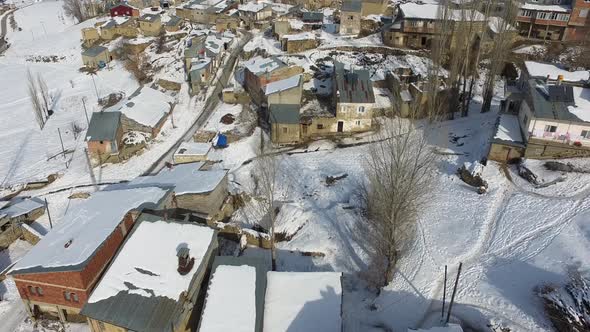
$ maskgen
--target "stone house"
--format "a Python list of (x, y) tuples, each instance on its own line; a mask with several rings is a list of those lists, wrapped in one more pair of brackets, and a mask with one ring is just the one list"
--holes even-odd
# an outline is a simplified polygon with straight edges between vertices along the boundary
[[(211, 228), (193, 223), (176, 220), (145, 213), (141, 213), (136, 224), (125, 241), (88, 300), (81, 313), (87, 316), (91, 331), (97, 332), (112, 331), (143, 331), (186, 332), (194, 330), (194, 311), (204, 295), (201, 291), (201, 284), (205, 281), (217, 252), (217, 232)], [(143, 292), (134, 292), (128, 285), (140, 288)], [(113, 285), (120, 286), (113, 290)]]
[(268, 106), (276, 104), (285, 104), (300, 105), (303, 91), (303, 74), (298, 74), (285, 79), (268, 83), (265, 87), (265, 92), (266, 102)]
[(291, 30), (291, 28), (289, 20), (283, 18), (279, 18), (273, 22), (273, 35), (280, 40), (283, 36), (288, 34)]
[(215, 23), (217, 32), (221, 32), (230, 31), (234, 32), (238, 29), (240, 25), (240, 21), (238, 17), (236, 16), (231, 16), (227, 15), (223, 14), (225, 15), (220, 15), (216, 18)]
[(170, 16), (170, 19), (164, 24), (164, 28), (166, 32), (175, 32), (179, 31), (182, 26), (183, 22), (182, 18), (181, 18), (177, 16)]
[(194, 0), (177, 7), (176, 8), (176, 15), (195, 23), (204, 24), (215, 24), (217, 18), (231, 10), (237, 8), (239, 2), (232, 0)]
[(106, 40), (111, 40), (119, 36), (130, 37), (128, 38), (137, 37), (138, 33), (137, 26), (135, 20), (127, 17), (116, 17), (99, 25), (100, 31), (100, 35), (101, 39)]
[(70, 213), (35, 245), (25, 256), (14, 265), (8, 273), (13, 278), (27, 314), (33, 319), (41, 317), (58, 319), (62, 321), (82, 322), (86, 320), (80, 312), (98, 281), (99, 277), (106, 269), (121, 244), (133, 226), (140, 211), (147, 208), (156, 210), (170, 203), (172, 196), (172, 191), (151, 187), (113, 191), (99, 191), (94, 193), (87, 199), (71, 208)]
[(315, 34), (311, 32), (304, 32), (296, 34), (290, 34), (284, 35), (281, 39), (282, 49), (288, 53), (297, 53), (316, 48), (319, 44), (319, 43)]
[[(442, 10), (441, 5), (431, 4), (406, 3), (398, 5), (398, 14), (395, 19), (394, 22), (383, 28), (382, 33), (383, 41), (385, 45), (395, 47), (426, 48), (430, 48), (434, 37), (439, 33), (441, 20), (438, 15)], [(471, 10), (466, 10), (463, 14), (461, 10), (452, 10), (448, 15), (451, 25), (450, 33), (451, 35), (449, 47), (454, 47), (455, 43), (455, 36), (458, 31), (465, 29), (473, 28), (479, 34), (484, 33), (487, 28), (487, 24), (485, 20), (485, 16), (479, 12), (471, 12)], [(464, 17), (475, 18), (469, 21), (463, 20)]]
[(94, 46), (82, 52), (82, 59), (84, 66), (91, 68), (102, 68), (113, 59), (109, 52), (108, 48), (101, 46)]
[[(409, 68), (400, 67), (386, 73), (386, 79), (387, 87), (392, 93), (394, 110), (401, 117), (421, 118), (425, 115), (425, 109), (428, 98), (427, 80), (416, 74)], [(440, 77), (438, 81), (438, 94), (443, 98), (448, 92), (444, 82), (444, 77)]]
[(265, 87), (269, 83), (281, 80), (303, 73), (303, 68), (296, 66), (289, 66), (277, 58), (275, 57), (264, 58), (257, 56), (243, 63), (245, 68), (244, 73), (245, 88), (250, 94), (254, 102), (260, 105), (265, 101), (264, 95)]
[(336, 1), (332, 0), (291, 0), (289, 1), (282, 2), (300, 6), (308, 10), (318, 10), (322, 8), (331, 7), (334, 2)]
[(161, 34), (163, 30), (161, 19), (160, 15), (149, 14), (145, 14), (138, 18), (137, 21), (139, 25), (139, 28), (142, 33), (147, 36), (157, 36)]
[[(44, 215), (46, 208), (44, 201), (38, 198), (29, 198), (17, 197), (7, 201), (0, 201), (0, 250), (8, 247), (17, 239), (23, 237), (28, 241), (33, 239), (26, 236), (26, 231), (24, 230), (29, 228), (25, 226), (29, 224), (43, 215)], [(7, 266), (0, 265), (0, 271), (5, 269)]]
[(388, 1), (384, 0), (361, 0), (362, 2), (362, 6), (361, 15), (364, 17), (371, 15), (384, 15), (387, 9)]
[(238, 6), (238, 10), (242, 19), (249, 22), (253, 22), (265, 20), (270, 19), (273, 15), (272, 7), (269, 3), (256, 2), (248, 2), (244, 4)]
[(123, 3), (111, 7), (109, 10), (111, 18), (112, 17), (118, 17), (122, 16), (133, 17), (139, 17), (140, 13), (139, 14), (139, 9), (130, 5)]
[(362, 5), (361, 0), (344, 0), (341, 7), (340, 12), (340, 34), (353, 35), (359, 35), (361, 28)]
[(100, 157), (105, 159), (109, 156), (118, 154), (122, 143), (123, 129), (121, 125), (121, 112), (93, 112), (86, 135), (87, 148), (90, 155), (94, 157)]
[(346, 70), (343, 64), (336, 61), (333, 87), (333, 91), (336, 113), (335, 111), (337, 121), (335, 133), (364, 131), (368, 130), (372, 127), (373, 109), (375, 106), (375, 98), (372, 83), (370, 79), (370, 73), (366, 70)]
[(300, 129), (300, 104), (271, 104), (269, 107), (269, 120), (271, 136), (271, 141), (276, 144), (287, 144), (296, 143), (301, 140)]
[(83, 28), (81, 31), (83, 44), (84, 46), (88, 46), (92, 45), (98, 41), (100, 40), (100, 35), (97, 29), (95, 28)]

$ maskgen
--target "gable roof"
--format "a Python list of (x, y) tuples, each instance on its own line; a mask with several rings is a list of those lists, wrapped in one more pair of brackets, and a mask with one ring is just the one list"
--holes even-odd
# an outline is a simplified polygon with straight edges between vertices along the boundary
[(171, 189), (166, 189), (154, 187), (145, 187), (111, 191), (99, 191), (94, 193), (87, 199), (71, 207), (60, 223), (39, 241), (10, 271), (11, 275), (20, 274), (65, 271), (77, 271), (82, 270), (101, 246), (115, 230), (129, 211), (147, 208), (156, 208), (169, 193)]
[(108, 48), (101, 46), (94, 46), (82, 52), (83, 57), (84, 56), (95, 57), (108, 50)]
[(292, 104), (271, 104), (269, 110), (270, 123), (287, 124), (300, 124), (300, 106)]
[(122, 100), (117, 104), (105, 110), (105, 112), (120, 112), (130, 119), (135, 121), (140, 124), (150, 127), (154, 127), (169, 113), (171, 106), (172, 98), (165, 94), (150, 87), (145, 86), (140, 88), (127, 98)]
[(86, 135), (86, 141), (115, 141), (117, 137), (117, 133), (120, 123), (121, 112), (94, 112), (91, 117), (90, 123)]
[[(216, 231), (208, 227), (197, 224), (169, 219), (165, 221), (160, 217), (143, 213), (138, 219), (136, 224), (92, 293), (83, 309), (82, 314), (97, 320), (136, 331), (172, 331), (172, 325), (183, 309), (183, 302), (179, 300), (181, 293), (187, 293), (194, 285), (197, 276), (203, 274), (215, 246)], [(177, 271), (178, 263), (177, 252), (182, 248), (188, 248), (190, 257), (195, 259), (194, 265), (188, 274), (182, 275)]]
[(375, 103), (375, 98), (372, 83), (370, 79), (370, 73), (366, 70), (359, 70), (349, 71), (344, 69), (344, 64), (335, 61), (335, 80), (338, 102), (347, 103)]

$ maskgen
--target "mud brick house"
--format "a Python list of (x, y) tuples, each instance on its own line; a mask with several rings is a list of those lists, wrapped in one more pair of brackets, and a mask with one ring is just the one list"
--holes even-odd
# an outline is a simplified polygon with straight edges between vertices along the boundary
[(192, 312), (202, 296), (201, 285), (212, 264), (217, 248), (217, 231), (194, 223), (184, 222), (143, 213), (138, 218), (135, 226), (119, 250), (80, 313), (87, 317), (91, 331), (99, 332), (108, 331), (141, 331), (178, 332), (193, 331), (198, 317)]
[(29, 316), (35, 318), (41, 315), (63, 321), (85, 321), (80, 312), (107, 266), (133, 226), (140, 211), (147, 208), (156, 210), (170, 204), (173, 195), (170, 189), (147, 187), (124, 190), (95, 192), (87, 199), (72, 207), (59, 224), (37, 243), (9, 272), (13, 279)]
[(122, 142), (123, 130), (121, 123), (121, 112), (93, 112), (86, 135), (86, 139), (88, 151), (91, 155), (96, 157), (114, 155), (119, 153), (119, 149)]
[(317, 39), (315, 34), (311, 32), (304, 32), (296, 34), (291, 34), (283, 35), (281, 39), (282, 49), (288, 53), (297, 53), (316, 48), (319, 43)]
[(123, 3), (120, 4), (112, 6), (109, 10), (111, 18), (112, 17), (122, 16), (139, 17), (140, 14), (139, 9), (127, 4)]
[(128, 17), (116, 17), (103, 23), (98, 23), (100, 30), (100, 35), (101, 39), (106, 40), (111, 40), (119, 36), (130, 37), (136, 37), (139, 33), (138, 29), (136, 25), (136, 20)]
[(300, 127), (300, 105), (286, 104), (274, 104), (269, 106), (269, 119), (272, 142), (278, 144), (287, 144), (296, 143), (301, 140)]
[(245, 88), (250, 94), (254, 102), (260, 105), (264, 100), (264, 90), (267, 84), (273, 82), (289, 78), (295, 75), (303, 73), (303, 68), (296, 66), (289, 66), (277, 58), (275, 57), (264, 58), (257, 56), (244, 63)]
[(140, 31), (146, 36), (157, 36), (162, 33), (163, 29), (161, 18), (160, 14), (145, 14), (136, 20), (138, 21)]
[(341, 7), (340, 14), (340, 33), (350, 35), (358, 35), (360, 31), (361, 27), (361, 17), (362, 5), (361, 0), (344, 0)]

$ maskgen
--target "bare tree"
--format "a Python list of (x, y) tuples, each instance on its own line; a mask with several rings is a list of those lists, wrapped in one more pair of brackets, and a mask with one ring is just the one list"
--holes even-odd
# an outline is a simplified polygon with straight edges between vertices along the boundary
[(398, 118), (385, 124), (381, 133), (381, 139), (370, 146), (366, 160), (365, 167), (367, 181), (362, 190), (367, 215), (360, 224), (360, 233), (366, 236), (365, 241), (369, 248), (370, 260), (370, 275), (369, 281), (379, 288), (383, 287), (393, 280), (393, 270), (399, 258), (411, 244), (417, 227), (417, 222), (421, 208), (425, 205), (430, 187), (434, 163), (436, 159), (435, 155), (428, 145), (426, 139), (421, 131), (416, 130), (411, 122)]
[(275, 231), (276, 211), (275, 206), (276, 190), (280, 167), (280, 160), (277, 155), (267, 153), (262, 144), (261, 147), (257, 153), (255, 164), (259, 195), (263, 198), (261, 203), (262, 215), (268, 216), (269, 225), (267, 227), (269, 231), (271, 247), (272, 270), (276, 271), (276, 260)]
[(74, 136), (74, 140), (77, 140), (78, 136), (82, 133), (83, 129), (76, 121), (72, 121), (70, 124), (70, 128)]
[(43, 109), (44, 115), (46, 119), (49, 117), (49, 113), (51, 106), (50, 107), (51, 102), (51, 98), (49, 92), (48, 87), (45, 80), (44, 79), (39, 73), (37, 76), (37, 83), (38, 91), (41, 96), (41, 98)]
[(82, 22), (87, 19), (87, 12), (86, 7), (83, 0), (64, 0), (63, 6), (64, 12), (67, 16), (74, 18), (79, 22)]
[(40, 97), (39, 88), (37, 84), (37, 81), (32, 73), (30, 69), (27, 72), (28, 93), (31, 100), (33, 113), (38, 124), (40, 129), (44, 127), (46, 120), (42, 98)]
[(14, 17), (14, 14), (11, 14), (10, 19), (10, 25), (12, 29), (12, 30), (16, 30), (18, 29), (18, 25)]

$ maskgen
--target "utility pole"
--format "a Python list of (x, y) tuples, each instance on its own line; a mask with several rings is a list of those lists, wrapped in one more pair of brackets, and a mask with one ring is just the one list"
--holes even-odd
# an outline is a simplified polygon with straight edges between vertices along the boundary
[(50, 229), (52, 229), (52, 221), (50, 213), (48, 206), (48, 203), (46, 198), (43, 200), (45, 201), (45, 205), (49, 220), (50, 225)]
[(86, 119), (87, 120), (87, 124), (89, 127), (89, 120), (86, 107), (85, 103), (86, 97), (83, 97), (82, 100), (83, 105)]
[(462, 267), (462, 262), (460, 262), (459, 265), (455, 282), (450, 302), (446, 320), (446, 324), (448, 324), (450, 319), (452, 308), (454, 301), (458, 284), (459, 279)]
[(64, 160), (66, 158), (65, 155), (65, 150), (62, 138), (60, 129), (58, 127), (58, 132), (61, 144), (63, 156)]
[(441, 321), (444, 320), (445, 305), (446, 299), (447, 278), (447, 265), (445, 265), (444, 272), (444, 280), (443, 297), (442, 304), (441, 317)]

